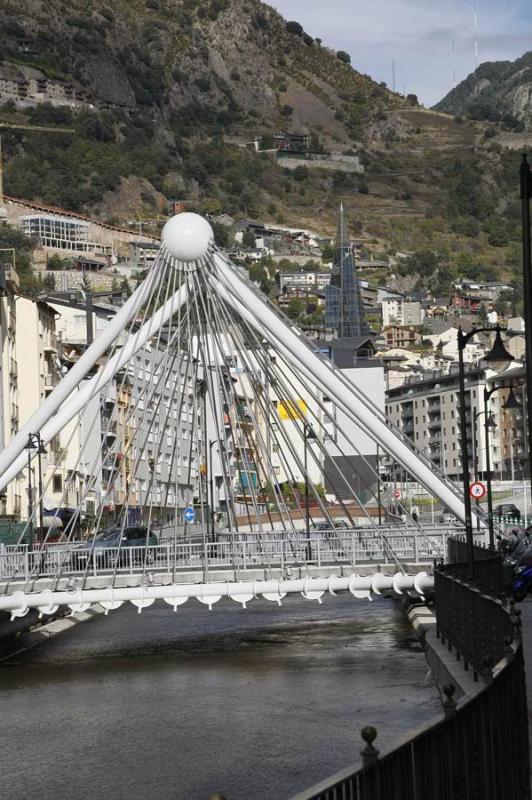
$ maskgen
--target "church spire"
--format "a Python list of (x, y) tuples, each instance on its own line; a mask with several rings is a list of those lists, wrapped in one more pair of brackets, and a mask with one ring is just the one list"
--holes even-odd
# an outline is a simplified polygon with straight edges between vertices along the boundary
[(341, 202), (339, 210), (337, 232), (330, 285), (326, 287), (325, 310), (325, 328), (334, 329), (338, 338), (354, 338), (363, 336), (369, 333), (369, 328), (364, 317), (364, 312), (360, 289), (356, 274), (356, 268), (350, 241), (346, 229), (344, 209)]

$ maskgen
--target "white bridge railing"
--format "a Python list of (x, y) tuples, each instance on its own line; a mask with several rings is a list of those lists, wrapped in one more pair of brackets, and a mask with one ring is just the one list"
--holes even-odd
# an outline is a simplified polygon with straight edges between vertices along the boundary
[(341, 565), (360, 566), (374, 564), (384, 565), (402, 563), (430, 564), (435, 558), (445, 558), (447, 554), (447, 538), (452, 533), (461, 533), (456, 526), (423, 530), (382, 529), (378, 534), (370, 530), (332, 530), (313, 533), (309, 538), (301, 534), (289, 537), (284, 533), (268, 533), (267, 538), (255, 533), (237, 535), (221, 534), (216, 542), (199, 541), (185, 542), (167, 541), (154, 546), (110, 548), (92, 547), (90, 543), (72, 544), (50, 544), (32, 549), (25, 546), (6, 548), (0, 554), (0, 582), (25, 581), (37, 578), (56, 578), (64, 576), (79, 576), (96, 577), (116, 574), (157, 573), (168, 575), (195, 570), (235, 569), (240, 573), (249, 570), (266, 568), (319, 567)]

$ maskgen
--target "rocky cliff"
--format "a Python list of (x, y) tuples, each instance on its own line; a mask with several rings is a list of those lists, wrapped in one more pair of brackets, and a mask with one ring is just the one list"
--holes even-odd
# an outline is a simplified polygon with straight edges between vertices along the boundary
[(442, 100), (435, 108), (449, 113), (466, 115), (473, 119), (490, 121), (500, 123), (509, 129), (518, 131), (529, 130), (532, 126), (532, 50), (515, 61), (487, 62), (481, 65)]

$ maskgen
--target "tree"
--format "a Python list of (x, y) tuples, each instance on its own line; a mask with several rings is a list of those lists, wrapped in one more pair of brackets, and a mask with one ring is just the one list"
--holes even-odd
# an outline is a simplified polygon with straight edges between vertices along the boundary
[(120, 289), (122, 293), (125, 297), (129, 297), (131, 294), (131, 288), (128, 280), (124, 277), (120, 283)]
[(416, 94), (409, 93), (406, 98), (407, 102), (408, 102), (413, 105), (419, 105), (419, 103), (418, 98)]
[(256, 241), (254, 233), (248, 228), (243, 235), (242, 244), (244, 248), (249, 249), (254, 249), (255, 247)]
[(337, 52), (337, 58), (343, 62), (347, 64), (351, 64), (351, 58), (349, 54), (346, 52), (341, 50)]
[(52, 291), (55, 290), (55, 279), (54, 275), (46, 274), (43, 279), (43, 288), (48, 291)]
[(398, 268), (399, 274), (404, 275), (418, 274), (424, 277), (431, 277), (436, 273), (440, 265), (440, 260), (437, 254), (429, 250), (420, 250), (401, 262)]
[(226, 249), (230, 246), (231, 240), (230, 231), (227, 226), (215, 222), (211, 224), (213, 229), (214, 235), (214, 239), (217, 246)]
[(291, 33), (301, 37), (303, 36), (304, 30), (300, 23), (296, 21), (287, 21), (286, 26), (286, 30)]
[(48, 259), (47, 268), (49, 270), (63, 270), (64, 268), (63, 260), (58, 254), (54, 254)]
[(290, 319), (297, 320), (305, 310), (305, 303), (303, 300), (296, 298), (292, 298), (289, 302), (286, 311), (287, 315)]
[(283, 105), (280, 111), (281, 115), (286, 118), (290, 117), (293, 113), (293, 109), (290, 105), (286, 104), (284, 105)]
[(260, 149), (270, 150), (274, 148), (273, 134), (267, 133), (262, 135), (260, 142)]
[(322, 248), (322, 261), (329, 262), (333, 260), (334, 256), (334, 247), (330, 244), (325, 244)]

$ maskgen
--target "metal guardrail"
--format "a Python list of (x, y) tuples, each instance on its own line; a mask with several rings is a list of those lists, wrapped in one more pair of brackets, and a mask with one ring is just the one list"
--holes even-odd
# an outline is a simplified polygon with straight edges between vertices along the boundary
[(454, 645), (457, 658), (466, 659), (476, 673), (484, 676), (485, 684), (480, 692), (454, 703), (454, 686), (445, 686), (444, 713), (394, 749), (380, 757), (373, 744), (377, 732), (372, 728), (365, 728), (362, 734), (367, 746), (361, 751), (362, 761), (296, 796), (292, 800), (426, 800), (530, 800), (527, 699), (519, 615), (512, 606), (508, 608), (499, 600), (456, 578), (447, 565), (435, 568), (438, 633), (444, 642)]
[[(472, 667), (475, 674), (489, 675), (493, 666), (503, 659), (514, 636), (514, 621), (500, 601), (486, 595), (480, 588), (471, 585), (453, 573), (453, 565), (438, 565), (434, 572), (437, 609), (437, 633), (444, 643), (450, 644), (465, 662)], [(483, 564), (490, 565), (490, 561)]]
[(85, 575), (96, 576), (117, 573), (159, 572), (167, 574), (195, 569), (237, 569), (241, 572), (252, 569), (273, 567), (283, 569), (303, 566), (396, 564), (397, 559), (402, 562), (430, 564), (446, 553), (447, 531), (440, 530), (429, 534), (396, 532), (377, 538), (371, 529), (353, 531), (327, 531), (316, 533), (309, 537), (280, 535), (274, 539), (264, 539), (254, 533), (215, 542), (169, 542), (149, 547), (94, 548), (64, 543), (46, 545), (40, 548), (12, 548), (0, 553), (0, 581), (13, 580), (27, 580), (31, 578)]
[(478, 588), (496, 597), (500, 597), (504, 591), (504, 575), (503, 562), (499, 553), (486, 546), (474, 545), (473, 575), (469, 574), (470, 570), (467, 565), (467, 545), (465, 537), (454, 537), (449, 538), (448, 545), (448, 564), (441, 567), (441, 570), (451, 574), (456, 578), (472, 584)]

